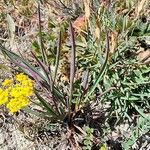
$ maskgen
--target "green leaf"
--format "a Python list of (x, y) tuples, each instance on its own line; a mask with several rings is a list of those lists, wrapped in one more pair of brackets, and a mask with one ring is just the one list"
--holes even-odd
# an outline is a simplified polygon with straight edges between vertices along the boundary
[(138, 107), (135, 103), (133, 104), (132, 105), (140, 115), (146, 119), (147, 119), (147, 117), (145, 113), (143, 113), (143, 110), (138, 108)]
[(38, 0), (38, 16), (39, 30), (39, 40), (40, 48), (42, 56), (42, 59), (45, 64), (48, 65), (48, 60), (46, 52), (44, 47), (43, 38), (42, 31), (41, 18), (41, 12), (40, 3)]
[(38, 93), (39, 92), (35, 92), (36, 95), (38, 99), (47, 111), (50, 116), (53, 116), (57, 118), (58, 116), (58, 114), (56, 112), (47, 101), (42, 98)]
[(23, 109), (24, 111), (30, 114), (36, 115), (38, 117), (49, 117), (46, 113), (39, 111), (41, 112), (39, 112), (35, 110), (33, 110), (28, 107), (27, 107)]
[(106, 144), (102, 144), (101, 148), (99, 149), (102, 150), (108, 150), (107, 147), (107, 145)]
[(31, 52), (33, 57), (34, 57), (36, 61), (40, 67), (41, 71), (40, 69), (40, 73), (44, 73), (42, 75), (45, 77), (48, 82), (48, 84), (51, 92), (52, 90), (52, 81), (51, 72), (49, 71), (48, 73), (48, 71), (44, 65), (37, 57), (33, 52)]
[(60, 31), (59, 36), (59, 37), (57, 49), (56, 59), (55, 66), (54, 79), (53, 78), (55, 84), (55, 82), (57, 73), (59, 64), (60, 57), (60, 53), (62, 41), (61, 36), (62, 38), (61, 33)]
[(94, 84), (89, 91), (86, 97), (85, 98), (85, 102), (87, 100), (89, 96), (93, 93), (95, 89), (101, 80), (104, 74), (107, 67), (107, 63), (109, 54), (110, 47), (109, 49), (109, 36), (107, 31), (106, 36), (106, 55), (104, 63), (101, 69), (98, 77)]
[(92, 145), (92, 142), (89, 140), (84, 140), (84, 145)]
[(35, 73), (41, 78), (45, 81), (48, 82), (47, 79), (48, 78), (46, 78), (33, 66), (27, 61), (23, 58), (16, 54), (10, 51), (5, 48), (0, 44), (0, 50), (1, 50), (3, 54), (5, 54), (15, 63), (30, 76), (31, 76), (31, 72), (28, 71), (26, 67), (27, 67), (33, 71)]
[(39, 56), (40, 52), (40, 47), (37, 41), (35, 41), (32, 43), (32, 47), (35, 51), (37, 55), (38, 54)]

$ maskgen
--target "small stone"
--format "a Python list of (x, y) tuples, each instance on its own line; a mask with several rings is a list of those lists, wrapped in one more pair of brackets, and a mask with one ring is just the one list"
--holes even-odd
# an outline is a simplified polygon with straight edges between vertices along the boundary
[(0, 145), (2, 145), (4, 143), (5, 139), (5, 137), (3, 133), (0, 133)]

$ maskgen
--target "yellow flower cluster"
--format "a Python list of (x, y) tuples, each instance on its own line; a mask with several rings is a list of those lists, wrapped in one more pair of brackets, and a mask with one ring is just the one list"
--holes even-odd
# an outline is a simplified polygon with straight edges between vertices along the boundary
[(0, 105), (1, 105), (5, 104), (7, 108), (8, 108), (10, 112), (14, 113), (27, 106), (30, 102), (29, 97), (33, 95), (34, 93), (34, 84), (33, 80), (32, 80), (27, 76), (22, 73), (21, 73), (17, 75), (16, 76), (15, 80), (10, 79), (6, 79), (3, 83), (2, 81), (2, 88), (0, 88)]

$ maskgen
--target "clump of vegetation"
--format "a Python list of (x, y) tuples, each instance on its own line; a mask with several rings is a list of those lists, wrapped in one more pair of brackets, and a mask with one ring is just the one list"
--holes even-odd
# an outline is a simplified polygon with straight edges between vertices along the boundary
[[(95, 148), (107, 149), (107, 144), (109, 140), (106, 135), (113, 131), (120, 123), (124, 124), (123, 120), (133, 122), (133, 115), (142, 117), (146, 120), (150, 120), (145, 113), (149, 113), (150, 84), (149, 79), (150, 79), (149, 58), (149, 45), (147, 41), (147, 37), (143, 37), (149, 34), (149, 22), (141, 21), (143, 16), (142, 12), (147, 2), (143, 0), (139, 3), (132, 1), (123, 1), (121, 0), (113, 2), (104, 1), (100, 2), (96, 0), (91, 2), (89, 0), (85, 0), (80, 7), (77, 2), (65, 1), (56, 1), (52, 3), (44, 2), (37, 2), (37, 15), (39, 29), (37, 34), (39, 39), (33, 39), (32, 44), (33, 51), (29, 54), (34, 62), (24, 58), (23, 54), (19, 55), (12, 51), (5, 48), (1, 43), (0, 49), (5, 56), (17, 67), (17, 71), (22, 72), (27, 75), (20, 74), (21, 80), (17, 78), (11, 89), (11, 84), (14, 80), (6, 80), (2, 83), (3, 89), (1, 89), (1, 103), (6, 105), (12, 112), (18, 112), (21, 108), (25, 111), (44, 118), (52, 123), (59, 123), (66, 127), (70, 134), (69, 139), (72, 147), (76, 148), (84, 145), (85, 150)], [(43, 7), (51, 5), (54, 10), (52, 11), (58, 15), (57, 9), (62, 12), (62, 16), (59, 16), (58, 23), (55, 18), (49, 20), (47, 32), (45, 29), (42, 20), (42, 12)], [(138, 136), (131, 142), (121, 135), (122, 141), (117, 142), (126, 141), (121, 146), (125, 148), (133, 146), (138, 138)], [(13, 23), (13, 19), (7, 15), (9, 19), (8, 23), (10, 28), (11, 42), (11, 46), (14, 39), (14, 32), (15, 26), (10, 24)], [(26, 12), (24, 8), (28, 7), (30, 1), (26, 1), (23, 5), (22, 13), (29, 19), (32, 15), (33, 11)], [(31, 101), (31, 106), (23, 108), (29, 104), (29, 98), (34, 92), (36, 99)], [(74, 137), (80, 134), (87, 132), (86, 136), (82, 136), (81, 142)], [(41, 109), (35, 109), (31, 107), (36, 104)], [(104, 112), (106, 114), (103, 116), (104, 122), (99, 122)], [(83, 131), (85, 126), (89, 127), (87, 131)], [(15, 90), (19, 91), (20, 98)], [(114, 118), (115, 124), (111, 123)], [(33, 80), (35, 84), (33, 91)], [(13, 99), (13, 102), (7, 99)], [(112, 148), (116, 147), (112, 144)], [(15, 5), (14, 0), (12, 4)], [(140, 52), (137, 51), (142, 48)]]

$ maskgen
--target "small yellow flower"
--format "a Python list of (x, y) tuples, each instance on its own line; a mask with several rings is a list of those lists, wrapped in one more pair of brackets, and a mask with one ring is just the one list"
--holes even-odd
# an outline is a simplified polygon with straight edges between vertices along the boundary
[(11, 89), (13, 90), (10, 91), (10, 95), (13, 97), (17, 97), (24, 96), (26, 97), (31, 96), (35, 93), (33, 93), (33, 88), (29, 87), (17, 86)]
[(13, 80), (9, 79), (6, 79), (2, 84), (3, 88), (0, 88), (0, 105), (6, 104), (6, 106), (12, 114), (27, 106), (30, 102), (29, 97), (33, 95), (34, 93), (34, 81), (32, 80), (27, 76), (22, 73), (21, 73), (17, 75), (16, 76), (16, 84)]
[(2, 105), (8, 102), (9, 92), (9, 90), (8, 89), (4, 90), (3, 91), (0, 87), (0, 105)]
[(22, 95), (21, 92), (21, 87), (17, 86), (18, 87), (13, 87), (10, 92), (10, 96), (13, 97), (20, 97)]
[(22, 73), (21, 73), (17, 75), (16, 76), (16, 80), (20, 82), (24, 81), (29, 79), (27, 76)]
[(11, 79), (6, 79), (2, 82), (2, 86), (11, 86), (13, 82), (13, 80)]
[(28, 80), (24, 80), (20, 83), (24, 86), (33, 87), (34, 82), (30, 79), (26, 79)]
[(25, 107), (29, 105), (30, 101), (28, 98), (24, 97), (18, 97), (20, 98), (15, 98), (11, 99), (9, 103), (8, 103), (6, 107), (8, 108), (11, 113), (14, 113)]
[(34, 93), (34, 81), (29, 78), (28, 76), (22, 73), (17, 75), (16, 76), (16, 84), (13, 80), (7, 79), (2, 83), (2, 85), (4, 88), (5, 89), (0, 88), (0, 105), (6, 104), (6, 107), (11, 111), (9, 112), (14, 113), (30, 104), (28, 103), (30, 102), (29, 97), (33, 95)]
[(3, 91), (2, 88), (0, 88), (0, 96)]

